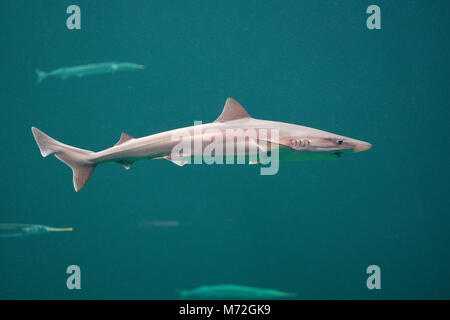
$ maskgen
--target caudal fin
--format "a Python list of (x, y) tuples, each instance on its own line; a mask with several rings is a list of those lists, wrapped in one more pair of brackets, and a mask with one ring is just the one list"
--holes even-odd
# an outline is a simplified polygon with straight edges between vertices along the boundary
[(43, 157), (53, 154), (72, 169), (73, 173), (73, 184), (76, 192), (82, 189), (89, 179), (96, 166), (96, 163), (89, 162), (88, 157), (93, 152), (88, 150), (81, 149), (64, 144), (50, 137), (40, 130), (34, 127), (31, 127), (33, 135)]
[(38, 69), (36, 69), (36, 72), (38, 77), (37, 82), (38, 84), (44, 79), (47, 77), (47, 73)]

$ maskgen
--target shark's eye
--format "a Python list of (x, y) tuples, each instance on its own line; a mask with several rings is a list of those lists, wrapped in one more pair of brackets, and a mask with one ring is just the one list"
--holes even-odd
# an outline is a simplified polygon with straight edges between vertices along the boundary
[(337, 144), (340, 145), (344, 144), (343, 143), (343, 140), (341, 139), (339, 140), (337, 140)]

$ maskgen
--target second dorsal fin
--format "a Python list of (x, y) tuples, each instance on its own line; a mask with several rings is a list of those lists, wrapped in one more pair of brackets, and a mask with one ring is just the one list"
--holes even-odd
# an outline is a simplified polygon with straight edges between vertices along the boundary
[(118, 142), (114, 145), (116, 146), (121, 144), (134, 138), (129, 135), (125, 133), (122, 133), (120, 138)]
[(250, 116), (244, 108), (237, 101), (232, 98), (228, 98), (226, 101), (224, 108), (221, 114), (214, 122), (222, 122), (240, 119), (245, 118), (251, 118)]

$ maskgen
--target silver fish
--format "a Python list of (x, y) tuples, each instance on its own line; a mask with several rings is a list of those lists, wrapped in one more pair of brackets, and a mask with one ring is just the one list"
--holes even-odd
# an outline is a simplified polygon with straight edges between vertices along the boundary
[(73, 228), (69, 227), (70, 228), (56, 228), (43, 225), (33, 224), (0, 224), (0, 237), (6, 238), (15, 237), (19, 237), (47, 233), (52, 232), (56, 232), (73, 231)]
[(71, 77), (80, 78), (86, 76), (105, 74), (110, 74), (118, 72), (140, 70), (145, 68), (145, 66), (139, 64), (127, 62), (107, 62), (101, 63), (82, 65), (78, 66), (65, 67), (59, 68), (49, 72), (45, 72), (38, 69), (36, 71), (38, 77), (37, 82), (39, 83), (43, 80), (50, 77), (63, 79), (64, 80)]

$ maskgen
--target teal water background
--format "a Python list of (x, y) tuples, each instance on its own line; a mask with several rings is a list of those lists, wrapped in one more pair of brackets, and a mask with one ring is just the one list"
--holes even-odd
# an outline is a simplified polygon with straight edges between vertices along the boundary
[[(74, 232), (0, 240), (0, 299), (120, 299), (174, 299), (178, 289), (190, 289), (201, 285), (229, 283), (297, 292), (299, 299), (335, 299), (450, 298), (449, 133), (449, 54), (450, 6), (448, 1), (83, 1), (39, 1), (3, 0), (0, 7), (2, 139), (0, 200), (1, 223), (31, 223), (74, 228)], [(138, 162), (128, 172), (115, 163), (99, 166), (84, 189), (78, 193), (73, 190), (71, 170), (53, 157), (42, 158), (29, 129), (33, 125), (66, 144), (97, 151), (115, 144), (122, 131), (137, 137), (193, 124), (193, 120), (214, 121), (228, 96), (236, 98), (254, 117), (305, 125), (371, 142), (373, 149), (338, 160), (282, 163), (278, 175), (261, 177), (258, 166), (176, 166), (168, 161)], [(37, 85), (35, 69), (50, 70), (60, 67), (107, 61), (128, 61), (147, 65), (144, 71), (66, 80), (48, 79)], [(82, 29), (74, 32), (66, 29), (66, 7), (73, 3), (81, 7)], [(382, 30), (367, 30), (365, 9), (373, 3), (381, 7)], [(81, 266), (82, 290), (66, 289), (66, 266), (74, 264)], [(366, 289), (366, 268), (373, 263), (381, 267), (381, 290)], [(180, 221), (177, 227), (142, 227), (153, 221)]]

